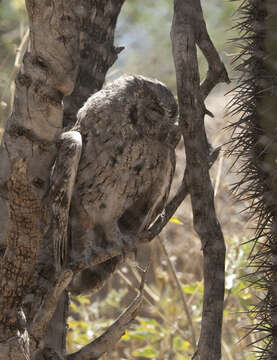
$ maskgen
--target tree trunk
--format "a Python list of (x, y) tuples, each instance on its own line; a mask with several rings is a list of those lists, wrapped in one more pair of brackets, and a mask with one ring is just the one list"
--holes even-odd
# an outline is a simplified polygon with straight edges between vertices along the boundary
[[(7, 359), (35, 358), (36, 353), (44, 352), (45, 359), (52, 352), (62, 355), (65, 351), (66, 322), (68, 301), (66, 293), (59, 295), (72, 278), (72, 271), (56, 274), (52, 253), (51, 236), (47, 230), (52, 220), (47, 199), (49, 191), (49, 178), (56, 154), (56, 142), (64, 127), (76, 122), (76, 112), (89, 95), (102, 87), (106, 73), (115, 60), (120, 50), (113, 47), (114, 32), (117, 18), (124, 0), (90, 1), (72, 1), (65, 4), (61, 1), (52, 2), (29, 0), (26, 4), (30, 22), (30, 51), (25, 54), (23, 65), (16, 79), (16, 88), (14, 110), (7, 124), (1, 154), (1, 220), (9, 217), (8, 228), (2, 232), (0, 241), (2, 258), (1, 263), (0, 332), (1, 346), (0, 358)], [(57, 304), (49, 304), (49, 294), (55, 292)], [(62, 104), (64, 100), (66, 110), (64, 115)], [(55, 315), (47, 325), (56, 308)], [(46, 318), (42, 313), (48, 311)], [(41, 343), (45, 344), (41, 351)]]

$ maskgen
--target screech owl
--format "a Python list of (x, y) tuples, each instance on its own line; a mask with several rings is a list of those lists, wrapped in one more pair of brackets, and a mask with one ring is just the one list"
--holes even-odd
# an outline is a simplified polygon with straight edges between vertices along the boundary
[(174, 97), (168, 88), (159, 81), (140, 76), (123, 76), (90, 97), (78, 113), (77, 120), (73, 130), (81, 132), (83, 143), (82, 153), (71, 203), (69, 231), (71, 242), (70, 258), (75, 260), (82, 256), (88, 251), (92, 251), (97, 255), (111, 246), (119, 246), (126, 249), (126, 242), (130, 242), (140, 232), (146, 230), (163, 209), (167, 200), (175, 168), (175, 148), (178, 138), (176, 128), (177, 107)]

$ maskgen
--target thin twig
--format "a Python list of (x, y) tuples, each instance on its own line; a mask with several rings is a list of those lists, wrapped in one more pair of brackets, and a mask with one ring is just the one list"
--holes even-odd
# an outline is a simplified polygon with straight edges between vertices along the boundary
[(170, 259), (169, 255), (162, 239), (159, 235), (158, 240), (164, 254), (165, 255), (168, 266), (172, 274), (178, 290), (184, 309), (188, 322), (191, 332), (193, 350), (196, 351), (197, 347), (196, 339), (196, 335), (192, 319), (188, 305), (184, 295), (184, 292), (182, 288), (182, 283), (181, 285), (180, 281), (177, 276), (176, 271), (172, 262)]
[(192, 303), (193, 303), (193, 301), (195, 297), (198, 292), (199, 289), (203, 283), (202, 279), (197, 285), (195, 289), (191, 295), (187, 302), (188, 306)]
[[(152, 240), (157, 236), (158, 236), (163, 229), (174, 215), (176, 211), (183, 202), (189, 193), (189, 187), (187, 181), (187, 172), (185, 169), (183, 177), (182, 182), (176, 193), (167, 205), (163, 212), (151, 226), (148, 230), (142, 233), (139, 237), (140, 243), (150, 242)], [(214, 149), (214, 152), (210, 154), (209, 159), (209, 163), (208, 165), (210, 169), (217, 159), (219, 153), (219, 149)]]
[[(163, 309), (156, 303), (154, 299), (152, 299), (150, 294), (148, 293), (146, 289), (144, 289), (144, 299), (151, 307), (154, 307), (158, 315), (164, 322), (166, 324), (172, 329), (176, 330), (181, 338), (187, 341), (187, 340), (184, 336), (184, 334), (182, 330), (175, 324), (171, 322), (167, 319), (165, 314), (163, 313)], [(117, 271), (118, 275), (124, 280), (131, 289), (137, 289), (125, 275), (120, 271)], [(145, 296), (146, 293), (147, 296)], [(150, 299), (148, 297), (149, 295)]]
[(223, 156), (221, 156), (219, 160), (218, 170), (217, 173), (216, 180), (215, 184), (214, 197), (216, 197), (220, 182), (221, 178), (222, 170), (223, 160)]
[(229, 360), (234, 360), (234, 359), (231, 352), (229, 347), (224, 340), (222, 340), (222, 344), (225, 351), (226, 355), (228, 359)]
[[(154, 300), (152, 301), (158, 302), (160, 299), (159, 295), (152, 290), (149, 285), (145, 284), (144, 291), (145, 289), (145, 293), (146, 293)], [(134, 267), (130, 267), (131, 270), (133, 274), (137, 280), (138, 282), (140, 277), (140, 276), (138, 272)]]
[(28, 46), (30, 34), (29, 28), (25, 34), (21, 41), (20, 45), (16, 51), (16, 55), (13, 69), (10, 80), (11, 85), (10, 86), (10, 114), (13, 110), (14, 103), (15, 87), (15, 83), (14, 81), (20, 69), (23, 59), (25, 53)]
[(184, 172), (184, 174), (182, 182), (177, 192), (170, 202), (167, 205), (163, 213), (157, 219), (151, 227), (145, 232), (140, 235), (141, 242), (148, 242), (154, 239), (162, 230), (167, 224), (178, 208), (184, 200), (189, 193), (189, 189), (187, 185), (186, 176), (186, 172)]

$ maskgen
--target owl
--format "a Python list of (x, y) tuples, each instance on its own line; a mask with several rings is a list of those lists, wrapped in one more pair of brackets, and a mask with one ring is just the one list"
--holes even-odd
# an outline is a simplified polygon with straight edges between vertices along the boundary
[(82, 138), (82, 150), (70, 207), (68, 236), (69, 240), (69, 261), (76, 261), (93, 256), (101, 260), (101, 256), (114, 247), (119, 247), (124, 252), (126, 248), (132, 251), (137, 236), (140, 232), (145, 231), (162, 211), (167, 201), (175, 168), (175, 147), (178, 140), (176, 120), (177, 114), (177, 106), (173, 95), (169, 89), (159, 81), (140, 76), (123, 76), (90, 97), (79, 111), (77, 117), (77, 122), (72, 130), (80, 133)]

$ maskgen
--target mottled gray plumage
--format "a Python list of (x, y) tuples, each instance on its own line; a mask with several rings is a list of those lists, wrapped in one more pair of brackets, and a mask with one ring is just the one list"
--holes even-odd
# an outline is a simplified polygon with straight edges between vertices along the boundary
[(176, 125), (177, 106), (173, 95), (165, 85), (157, 81), (140, 76), (125, 76), (109, 84), (103, 89), (90, 97), (78, 113), (78, 121), (72, 130), (81, 132), (83, 145), (76, 183), (73, 191), (70, 214), (70, 235), (71, 241), (70, 260), (75, 262), (89, 254), (101, 257), (102, 253), (115, 246), (119, 246), (125, 251), (132, 248), (132, 244), (138, 233), (146, 229), (163, 209), (168, 196), (175, 167)]

